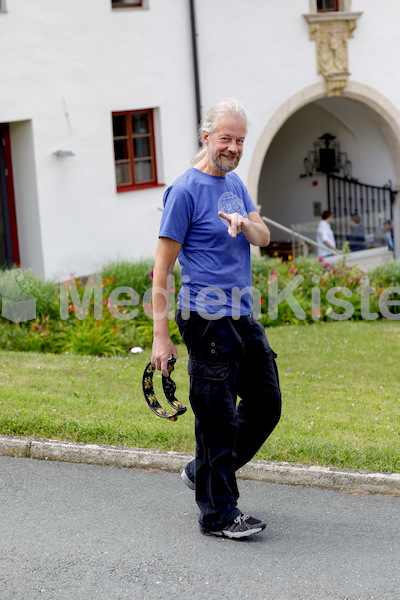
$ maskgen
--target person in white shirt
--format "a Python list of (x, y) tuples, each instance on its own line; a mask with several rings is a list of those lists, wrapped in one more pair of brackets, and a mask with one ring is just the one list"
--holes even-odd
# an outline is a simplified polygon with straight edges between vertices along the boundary
[(384, 230), (385, 236), (388, 246), (389, 249), (393, 251), (394, 249), (393, 237), (393, 233), (392, 222), (388, 220), (384, 222)]
[(336, 244), (335, 237), (330, 224), (332, 220), (333, 216), (332, 212), (329, 210), (325, 210), (322, 214), (322, 219), (319, 224), (317, 230), (316, 241), (320, 244), (326, 246), (326, 250), (319, 247), (317, 249), (319, 257), (323, 257), (331, 255), (337, 252), (336, 248)]

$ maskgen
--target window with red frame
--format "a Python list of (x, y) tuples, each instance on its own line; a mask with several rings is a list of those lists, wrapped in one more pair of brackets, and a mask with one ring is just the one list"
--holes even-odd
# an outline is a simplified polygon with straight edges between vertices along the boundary
[(322, 12), (337, 11), (339, 10), (339, 0), (317, 0), (317, 8), (318, 12)]
[(157, 181), (153, 117), (153, 109), (123, 112), (116, 112), (112, 114), (113, 122), (114, 148), (117, 188), (120, 191), (137, 188), (158, 185)]
[(141, 7), (143, 3), (143, 1), (142, 0), (112, 0), (112, 8), (122, 8)]

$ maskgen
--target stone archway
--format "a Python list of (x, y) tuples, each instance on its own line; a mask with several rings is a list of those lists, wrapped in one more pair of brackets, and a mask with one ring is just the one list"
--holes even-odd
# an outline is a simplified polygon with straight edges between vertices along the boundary
[[(390, 150), (393, 160), (396, 176), (394, 183), (396, 189), (400, 189), (400, 111), (386, 98), (374, 89), (360, 83), (351, 81), (343, 92), (342, 97), (359, 103), (370, 115), (379, 128)], [(276, 112), (271, 118), (262, 132), (254, 149), (250, 165), (247, 186), (254, 201), (258, 205), (259, 197), (259, 182), (265, 158), (273, 139), (289, 118), (302, 108), (309, 104), (326, 96), (325, 82), (320, 82), (302, 90), (287, 100)], [(399, 201), (395, 204), (394, 217), (395, 257), (400, 256), (400, 222)]]

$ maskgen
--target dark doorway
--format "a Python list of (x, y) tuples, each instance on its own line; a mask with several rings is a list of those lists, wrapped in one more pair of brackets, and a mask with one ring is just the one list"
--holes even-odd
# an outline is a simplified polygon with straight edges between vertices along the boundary
[(0, 124), (0, 268), (9, 267), (15, 265), (19, 265), (20, 259), (19, 255), (17, 229), (14, 196), (10, 141), (9, 128), (8, 124)]

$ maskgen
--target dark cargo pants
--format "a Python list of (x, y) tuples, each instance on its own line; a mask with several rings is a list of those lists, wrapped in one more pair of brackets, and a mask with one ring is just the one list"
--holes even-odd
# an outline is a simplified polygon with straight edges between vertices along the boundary
[[(189, 319), (184, 320), (178, 309), (176, 320), (189, 354), (188, 370), (190, 377), (190, 401), (195, 416), (196, 458), (186, 468), (188, 475), (195, 481), (196, 499), (200, 512), (199, 522), (202, 530), (218, 530), (233, 520), (241, 511), (237, 508), (238, 492), (235, 471), (249, 461), (263, 444), (278, 423), (281, 412), (281, 398), (275, 354), (270, 347), (263, 326), (251, 316), (244, 316), (237, 319), (226, 317), (215, 320), (206, 319), (191, 311)], [(238, 396), (242, 399), (236, 406)]]

